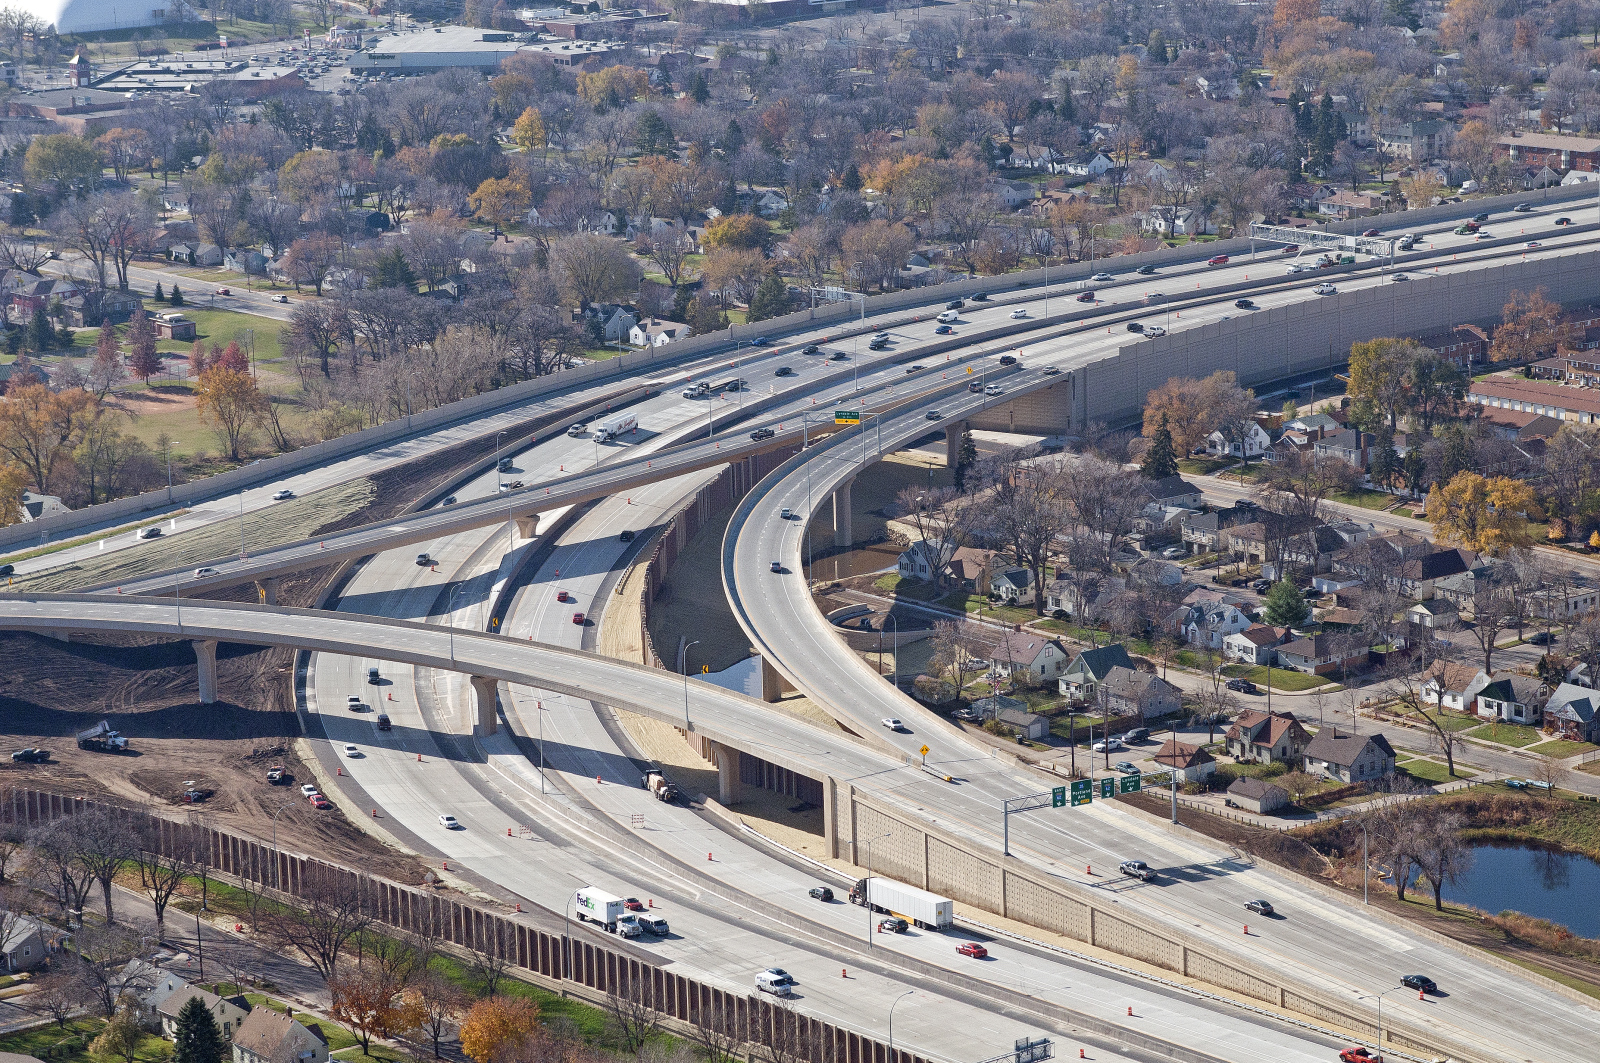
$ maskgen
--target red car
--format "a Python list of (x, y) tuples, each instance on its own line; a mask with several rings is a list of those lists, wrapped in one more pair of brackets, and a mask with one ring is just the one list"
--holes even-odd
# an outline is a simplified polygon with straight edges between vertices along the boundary
[(1374, 228), (1366, 230), (1362, 233), (1363, 237), (1376, 237), (1380, 235), (1380, 230)]
[(309, 799), (312, 806), (319, 810), (327, 810), (333, 807), (331, 802), (319, 793), (311, 795)]
[(988, 954), (986, 949), (983, 945), (973, 942), (968, 942), (958, 946), (957, 950), (959, 954), (975, 958), (986, 958)]
[(570, 600), (568, 592), (565, 589), (556, 591), (556, 600), (559, 602), (566, 602)]
[(1289, 244), (1281, 249), (1281, 253), (1288, 254), (1294, 254), (1298, 253), (1300, 249), (1300, 245), (1296, 244)]
[(1091, 291), (1086, 291), (1077, 296), (1077, 301), (1082, 302), (1091, 303), (1095, 301), (1095, 293)]
[(573, 624), (582, 626), (585, 622), (585, 614), (581, 612), (574, 612), (572, 620)]
[(1383, 1057), (1371, 1054), (1365, 1046), (1353, 1046), (1346, 1048), (1340, 1052), (1340, 1060), (1344, 1063), (1383, 1063)]
[(624, 904), (625, 909), (631, 911), (646, 911), (644, 904), (637, 899), (631, 897), (625, 899)]
[(1208, 265), (1215, 266), (1226, 265), (1229, 261), (1228, 255), (1219, 255), (1213, 257), (1208, 260)]
[(222, 287), (215, 290), (215, 295), (224, 296), (231, 296), (231, 289), (227, 287)]

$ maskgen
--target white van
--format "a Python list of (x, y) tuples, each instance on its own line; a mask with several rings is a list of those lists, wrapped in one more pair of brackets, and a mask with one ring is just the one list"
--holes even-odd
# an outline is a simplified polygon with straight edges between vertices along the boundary
[(937, 319), (938, 323), (949, 324), (959, 321), (959, 311), (953, 310), (946, 310), (938, 315)]
[(786, 974), (780, 975), (770, 971), (761, 971), (755, 977), (755, 985), (758, 991), (770, 993), (776, 996), (785, 997), (792, 995), (792, 978)]

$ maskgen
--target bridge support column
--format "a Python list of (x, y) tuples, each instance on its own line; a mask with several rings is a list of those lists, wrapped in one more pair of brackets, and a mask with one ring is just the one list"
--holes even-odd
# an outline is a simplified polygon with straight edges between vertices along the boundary
[(281, 579), (277, 577), (271, 577), (266, 579), (256, 581), (256, 585), (261, 604), (269, 606), (276, 606)]
[(822, 780), (825, 851), (830, 858), (838, 859), (839, 855), (838, 833), (836, 821), (837, 803), (837, 790), (835, 780), (830, 776)]
[(466, 722), (475, 727), (479, 736), (487, 736), (495, 734), (497, 730), (497, 722), (498, 680), (491, 677), (469, 676), (471, 689), (470, 700)]
[(717, 763), (718, 775), (719, 802), (726, 807), (740, 800), (740, 755), (739, 751), (719, 743), (712, 743), (713, 752)]
[(783, 694), (788, 690), (794, 689), (764, 654), (761, 659), (762, 700), (769, 703), (774, 703), (780, 700)]
[(969, 427), (967, 422), (963, 421), (948, 425), (945, 430), (946, 438), (946, 464), (948, 468), (954, 468), (958, 465), (962, 438)]
[(514, 522), (517, 536), (525, 540), (533, 539), (537, 533), (539, 518), (539, 514), (532, 514), (525, 516), (518, 516), (514, 518)]
[(835, 546), (848, 547), (852, 542), (851, 502), (853, 479), (843, 482), (833, 493), (832, 497)]
[(213, 704), (217, 699), (217, 678), (216, 663), (217, 641), (212, 639), (192, 641), (192, 646), (196, 656), (198, 665), (198, 683), (200, 704)]

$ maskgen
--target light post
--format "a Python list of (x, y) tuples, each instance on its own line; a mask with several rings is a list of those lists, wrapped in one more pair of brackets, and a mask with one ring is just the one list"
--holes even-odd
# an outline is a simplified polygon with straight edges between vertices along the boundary
[(182, 631), (181, 602), (181, 577), (178, 575), (174, 575), (174, 584), (175, 604), (177, 612), (177, 623), (178, 633), (181, 637)]
[(244, 491), (241, 490), (239, 496), (240, 507), (239, 511), (240, 555), (241, 560), (247, 557), (245, 539), (245, 504)]
[(501, 490), (503, 479), (501, 475), (500, 461), (501, 455), (501, 438), (503, 434), (503, 430), (496, 433), (496, 441), (495, 450), (497, 477), (497, 494)]
[(454, 603), (457, 595), (465, 588), (466, 584), (462, 582), (454, 588), (449, 597), (447, 613), (445, 619), (448, 627), (449, 649), (450, 660), (453, 666), (455, 661), (453, 646), (453, 633), (454, 629), (453, 614), (455, 610)]
[(901, 994), (893, 1001), (889, 1010), (888, 1021), (888, 1063), (895, 1063), (893, 1040), (893, 1016), (895, 1008), (905, 997), (913, 994), (915, 990), (907, 990)]
[(172, 477), (170, 451), (172, 441), (168, 439), (163, 441), (163, 455), (166, 466), (167, 480), (167, 501), (172, 501)]
[[(538, 699), (536, 703), (538, 711), (539, 723), (538, 745), (539, 749), (539, 764), (541, 788), (541, 796), (547, 793), (545, 780), (546, 768), (545, 749), (543, 735), (543, 720), (546, 711), (542, 703), (542, 699)], [(559, 698), (563, 695), (556, 694), (554, 698)]]
[(1407, 989), (1404, 985), (1392, 987), (1376, 994), (1359, 995), (1358, 1000), (1377, 999), (1377, 1044), (1378, 1050), (1381, 1054), (1383, 1041), (1382, 1004), (1383, 998), (1387, 993)]
[(1365, 906), (1370, 904), (1368, 889), (1369, 865), (1368, 859), (1369, 831), (1368, 824), (1362, 823), (1361, 827), (1363, 835), (1363, 902)]
[(684, 689), (685, 723), (686, 730), (690, 729), (689, 689), (688, 684), (688, 650), (699, 643), (700, 639), (686, 644), (683, 655), (683, 679)]
[[(571, 958), (572, 944), (570, 936), (570, 909), (575, 906), (579, 890), (574, 890), (572, 895), (564, 906), (563, 914), (564, 922), (563, 949), (563, 980), (571, 980)], [(566, 989), (563, 985), (562, 995), (566, 996)]]
[(865, 891), (864, 906), (869, 917), (868, 924), (867, 944), (870, 949), (873, 944), (874, 920), (874, 911), (870, 896), (871, 862), (871, 847), (874, 842), (892, 836), (893, 831), (885, 833), (870, 839), (866, 840), (867, 855), (866, 868), (867, 875), (863, 882), (863, 887)]
[[(891, 650), (892, 668), (891, 683), (897, 689), (897, 676), (898, 660), (897, 656), (898, 634), (898, 622), (891, 612), (885, 614), (885, 621), (894, 623), (893, 637), (891, 641)], [(878, 654), (879, 658), (878, 665), (880, 676), (881, 674), (883, 628), (880, 623), (878, 634)]]

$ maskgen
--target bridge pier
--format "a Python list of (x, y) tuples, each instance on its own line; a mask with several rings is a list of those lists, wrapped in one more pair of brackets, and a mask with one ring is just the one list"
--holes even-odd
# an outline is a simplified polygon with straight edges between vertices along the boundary
[(852, 542), (851, 501), (853, 478), (839, 485), (833, 493), (832, 498), (835, 546), (848, 547)]
[(468, 676), (471, 689), (465, 722), (476, 729), (479, 736), (488, 736), (497, 733), (497, 724), (498, 680), (492, 677)]
[(795, 689), (777, 669), (771, 662), (769, 658), (763, 655), (761, 661), (762, 701), (770, 703), (774, 703), (780, 700), (784, 693)]
[(518, 516), (513, 519), (516, 531), (516, 535), (525, 540), (533, 539), (537, 533), (539, 514), (531, 514), (526, 516)]
[(256, 580), (256, 586), (261, 604), (269, 606), (276, 606), (278, 593), (281, 581), (280, 577), (270, 577), (263, 580)]
[(216, 662), (217, 640), (211, 639), (193, 640), (192, 645), (198, 664), (199, 699), (201, 704), (214, 704), (217, 699), (217, 677)]
[(830, 858), (838, 859), (839, 855), (838, 834), (836, 820), (837, 796), (836, 782), (831, 775), (822, 780), (825, 851)]
[(955, 468), (959, 463), (959, 456), (962, 439), (968, 428), (968, 422), (962, 421), (947, 426), (945, 430), (946, 438), (946, 467)]
[(712, 748), (718, 772), (718, 802), (725, 806), (731, 805), (740, 799), (740, 751), (713, 741)]

